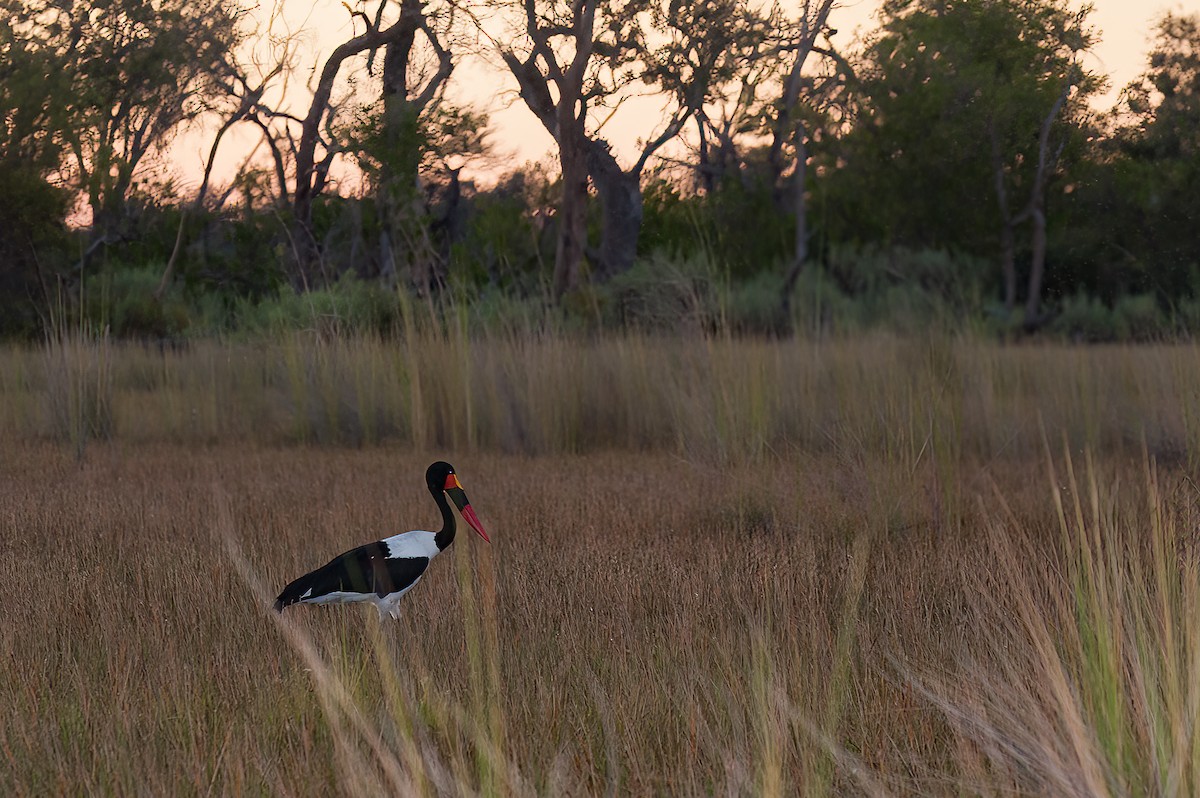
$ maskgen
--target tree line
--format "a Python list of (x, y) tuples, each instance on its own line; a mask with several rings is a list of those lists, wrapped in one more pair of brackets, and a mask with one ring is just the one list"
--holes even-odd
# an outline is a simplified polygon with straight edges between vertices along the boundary
[[(1200, 193), (1200, 16), (1168, 13), (1158, 21), (1141, 75), (1119, 91), (1114, 108), (1096, 108), (1108, 81), (1088, 57), (1100, 34), (1089, 21), (1091, 8), (1062, 0), (885, 0), (874, 28), (842, 51), (833, 45), (839, 11), (833, 0), (803, 0), (797, 7), (743, 0), (365, 0), (344, 6), (354, 32), (316, 63), (305, 63), (299, 36), (270, 28), (283, 7), (255, 15), (232, 0), (0, 0), (0, 331), (18, 335), (42, 329), (57, 310), (85, 310), (88, 279), (138, 270), (146, 314), (160, 321), (167, 296), (213, 297), (228, 303), (323, 289), (352, 277), (430, 297), (449, 289), (533, 297), (560, 308), (666, 260), (706, 263), (728, 280), (768, 285), (771, 325), (787, 327), (799, 284), (818, 271), (849, 297), (882, 284), (904, 285), (994, 314), (1002, 327), (1040, 329), (1077, 296), (1108, 305), (1135, 294), (1166, 310), (1200, 298)], [(488, 159), (490, 127), (486, 115), (451, 98), (468, 58), (501, 73), (554, 142), (555, 161), (506, 169), (486, 188), (461, 179), (463, 168)], [(638, 152), (623, 162), (604, 137), (624, 101), (649, 93), (666, 109), (655, 126), (639, 132)], [(209, 146), (199, 187), (183, 191), (163, 156), (176, 136), (202, 124)], [(258, 145), (231, 181), (215, 186), (211, 171), (233, 128), (253, 129)], [(363, 178), (349, 191), (334, 179), (339, 164), (350, 164)], [(298, 111), (284, 101), (305, 81), (307, 105)]]

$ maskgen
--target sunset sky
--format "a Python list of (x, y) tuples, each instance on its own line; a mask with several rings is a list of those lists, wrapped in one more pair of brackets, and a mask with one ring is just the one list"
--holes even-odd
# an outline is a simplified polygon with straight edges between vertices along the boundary
[[(467, 169), (483, 179), (526, 161), (553, 157), (553, 142), (515, 94), (513, 82), (506, 75), (474, 59), (459, 58), (453, 80), (457, 81), (453, 96), (491, 113), (493, 158)], [(1167, 10), (1186, 11), (1193, 9), (1166, 0), (1093, 0), (1094, 10), (1090, 20), (1102, 37), (1088, 58), (1088, 67), (1111, 78), (1111, 87), (1100, 103), (1106, 107), (1115, 99), (1118, 91), (1144, 68), (1154, 22)], [(285, 24), (291, 31), (302, 31), (304, 69), (291, 86), (292, 110), (299, 113), (308, 96), (301, 85), (314, 65), (323, 62), (330, 50), (354, 34), (346, 10), (338, 0), (318, 0), (314, 3), (291, 0), (284, 5)], [(614, 146), (626, 167), (630, 163), (638, 138), (650, 135), (660, 114), (657, 102), (629, 102), (608, 122), (603, 134)], [(830, 23), (839, 31), (834, 42), (842, 49), (850, 49), (855, 38), (874, 27), (879, 0), (848, 0), (831, 14)], [(202, 171), (203, 154), (211, 141), (211, 133), (193, 131), (180, 138), (170, 154), (174, 170), (190, 188)], [(224, 144), (217, 179), (227, 178), (252, 149), (256, 140), (253, 129), (240, 125)]]

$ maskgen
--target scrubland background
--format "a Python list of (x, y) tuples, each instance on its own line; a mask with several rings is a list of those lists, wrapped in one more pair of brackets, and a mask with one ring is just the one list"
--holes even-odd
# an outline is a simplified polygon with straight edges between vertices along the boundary
[[(295, 336), (258, 344), (205, 342), (173, 351), (74, 335), (0, 351), (0, 573), (4, 610), (0, 788), (7, 794), (495, 794), (1188, 795), (1198, 788), (1200, 693), (1195, 468), (1200, 377), (1195, 346), (1113, 347), (1004, 346), (955, 337), (821, 341), (634, 336), (472, 336), (427, 330), (402, 339)], [(494, 545), (464, 535), (405, 601), (401, 621), (381, 623), (371, 607), (295, 608), (279, 619), (268, 608), (281, 584), (353, 545), (437, 522), (421, 476), (433, 458), (454, 461)]]

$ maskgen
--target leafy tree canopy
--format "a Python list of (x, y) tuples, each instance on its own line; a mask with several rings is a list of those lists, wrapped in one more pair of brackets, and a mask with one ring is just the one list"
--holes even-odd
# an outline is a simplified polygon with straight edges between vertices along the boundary
[(1073, 10), (1062, 0), (894, 0), (884, 5), (882, 26), (861, 55), (859, 94), (861, 124), (847, 136), (845, 149), (839, 155), (848, 162), (841, 197), (858, 225), (865, 217), (873, 223), (867, 234), (913, 246), (966, 248), (981, 253), (994, 252), (1000, 214), (995, 188), (998, 166), (1008, 194), (1016, 194), (1029, 185), (1037, 158), (1039, 128), (1060, 94), (1067, 94), (1065, 108), (1055, 123), (1060, 148), (1069, 139), (1083, 137), (1088, 117), (1087, 98), (1102, 86), (1099, 79), (1080, 68), (1078, 54), (1092, 45), (1095, 35), (1085, 21), (1089, 9)]

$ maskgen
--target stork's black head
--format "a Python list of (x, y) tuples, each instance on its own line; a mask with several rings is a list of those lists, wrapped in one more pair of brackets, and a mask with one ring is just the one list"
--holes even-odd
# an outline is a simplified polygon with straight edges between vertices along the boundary
[(461, 484), (456, 477), (453, 466), (443, 461), (437, 461), (430, 465), (426, 473), (426, 479), (429, 490), (437, 496), (444, 492), (450, 497), (466, 521), (485, 541), (491, 542), (475, 513), (471, 507)]
[(431, 491), (438, 492), (445, 490), (448, 476), (455, 473), (452, 465), (443, 461), (438, 461), (431, 464), (428, 468), (426, 474), (426, 481)]

